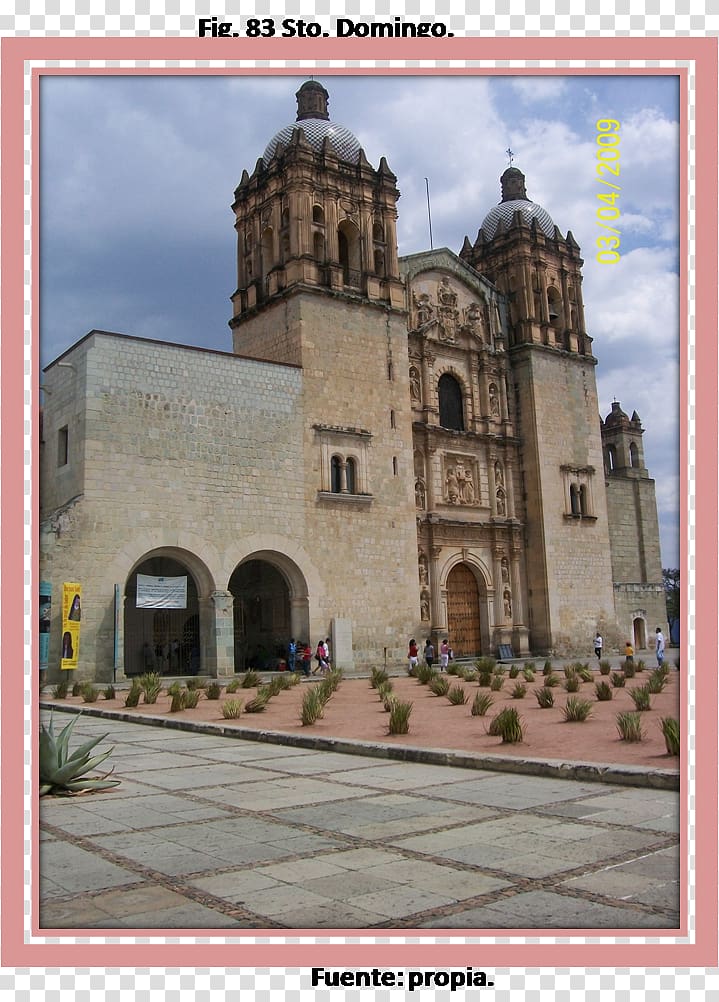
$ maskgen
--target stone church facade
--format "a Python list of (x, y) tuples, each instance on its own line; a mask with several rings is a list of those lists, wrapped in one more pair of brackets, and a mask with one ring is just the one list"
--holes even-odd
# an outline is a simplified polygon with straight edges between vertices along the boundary
[[(397, 180), (383, 157), (375, 170), (350, 131), (329, 121), (327, 91), (310, 80), (299, 89), (297, 121), (279, 131), (234, 193), (238, 285), (232, 297), (233, 352), (224, 353), (92, 330), (44, 371), (41, 461), (41, 578), (51, 584), (50, 678), (59, 675), (62, 583), (79, 582), (84, 598), (77, 677), (108, 680), (154, 668), (175, 673), (193, 670), (224, 677), (251, 666), (272, 667), (291, 637), (311, 643), (330, 636), (335, 663), (350, 671), (404, 663), (408, 638), (449, 637), (458, 655), (496, 654), (500, 645), (511, 645), (514, 655), (587, 653), (598, 628), (608, 649), (631, 637), (641, 649), (665, 619), (654, 483), (644, 466), (641, 422), (616, 405), (603, 423), (599, 417), (592, 341), (585, 330), (579, 249), (526, 194), (522, 172), (510, 167), (502, 177), (503, 198), (457, 255), (446, 248), (397, 257)], [(187, 577), (185, 609), (137, 608), (137, 575)]]

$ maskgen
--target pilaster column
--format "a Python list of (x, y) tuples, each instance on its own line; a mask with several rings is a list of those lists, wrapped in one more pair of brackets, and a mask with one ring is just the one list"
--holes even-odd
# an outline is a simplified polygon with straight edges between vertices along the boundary
[(496, 453), (491, 449), (488, 454), (488, 476), (490, 517), (496, 517), (497, 513), (496, 502), (496, 483), (494, 465), (496, 461)]
[(114, 676), (113, 681), (122, 681), (126, 678), (125, 671), (125, 648), (124, 644), (125, 624), (125, 614), (126, 596), (122, 590), (122, 586), (119, 587), (119, 599), (115, 622), (117, 635), (116, 638), (117, 662), (114, 666)]
[(494, 546), (492, 552), (494, 566), (493, 570), (494, 584), (494, 626), (504, 625), (505, 621), (503, 602), (504, 583), (502, 579), (502, 573), (501, 560), (504, 553), (502, 548)]
[(446, 625), (442, 613), (442, 607), (440, 587), (440, 576), (438, 564), (441, 553), (441, 547), (430, 547), (429, 575), (430, 581), (431, 613), (430, 630), (437, 630), (446, 629)]
[(516, 518), (515, 498), (514, 489), (514, 465), (512, 460), (508, 458), (505, 461), (505, 481), (507, 517)]
[(513, 622), (518, 625), (522, 625), (524, 621), (522, 594), (522, 585), (520, 567), (520, 555), (521, 551), (519, 547), (513, 545), (511, 549), (511, 558), (510, 565), (512, 596)]
[(383, 220), (385, 236), (386, 272), (387, 278), (398, 278), (399, 274), (397, 247), (396, 224), (396, 216), (392, 213), (386, 211), (383, 215)]
[(208, 673), (216, 677), (234, 675), (234, 629), (233, 614), (234, 598), (229, 591), (219, 590), (211, 593), (209, 609), (214, 613), (214, 628), (204, 653), (206, 657), (206, 666)]

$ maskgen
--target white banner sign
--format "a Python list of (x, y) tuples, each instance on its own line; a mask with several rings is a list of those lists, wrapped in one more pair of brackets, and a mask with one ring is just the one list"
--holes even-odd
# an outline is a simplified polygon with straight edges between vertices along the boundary
[(137, 589), (136, 608), (186, 609), (187, 605), (187, 577), (159, 577), (137, 574)]

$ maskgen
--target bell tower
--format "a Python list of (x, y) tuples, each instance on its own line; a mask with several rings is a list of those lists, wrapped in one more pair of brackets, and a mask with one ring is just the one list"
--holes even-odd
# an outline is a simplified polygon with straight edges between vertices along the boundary
[(527, 196), (524, 173), (511, 165), (501, 176), (502, 199), (485, 217), (473, 245), (466, 237), (460, 256), (494, 283), (508, 297), (510, 317), (507, 353), (510, 365), (510, 397), (520, 443), (520, 461), (526, 525), (525, 543), (529, 615), (532, 650), (565, 650), (573, 637), (590, 636), (598, 628), (610, 639), (616, 632), (602, 448), (592, 340), (585, 329), (580, 249), (569, 230), (565, 238), (546, 210)]
[[(318, 81), (308, 80), (297, 90), (297, 119), (274, 133), (251, 174), (243, 173), (233, 201), (237, 239), (237, 281), (230, 324), (235, 354), (299, 368), (302, 391), (294, 404), (301, 443), (289, 489), (302, 494), (304, 523), (293, 545), (313, 544), (300, 561), (309, 573), (314, 563), (315, 586), (308, 582), (310, 629), (314, 639), (333, 635), (337, 656), (339, 635), (343, 637), (340, 664), (347, 665), (350, 654), (363, 663), (376, 656), (378, 639), (373, 632), (378, 622), (392, 624), (383, 643), (392, 646), (414, 633), (420, 610), (419, 585), (414, 572), (408, 583), (406, 567), (415, 567), (417, 559), (405, 289), (399, 273), (396, 230), (398, 191), (396, 178), (383, 156), (377, 169), (370, 164), (355, 134), (330, 119), (328, 91)], [(265, 470), (273, 469), (271, 442), (259, 461)], [(263, 372), (268, 393), (275, 393), (272, 372)], [(268, 503), (272, 503), (278, 488), (267, 481)]]
[[(329, 93), (317, 80), (306, 81), (297, 91), (297, 121), (279, 130), (269, 142), (251, 175), (244, 170), (233, 203), (237, 236), (237, 288), (232, 297), (233, 315), (231, 322), (235, 352), (255, 353), (243, 328), (245, 322), (299, 289), (363, 299), (380, 306), (403, 309), (404, 295), (398, 267), (396, 227), (398, 191), (395, 177), (383, 156), (377, 169), (370, 165), (356, 137), (346, 128), (331, 122), (328, 111)], [(276, 349), (268, 343), (266, 357), (276, 358)], [(290, 358), (277, 360), (301, 361), (294, 352)]]

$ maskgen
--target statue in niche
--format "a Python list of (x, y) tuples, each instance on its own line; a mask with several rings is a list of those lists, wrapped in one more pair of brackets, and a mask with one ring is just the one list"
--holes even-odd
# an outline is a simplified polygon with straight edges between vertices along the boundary
[(464, 502), (467, 504), (474, 504), (475, 500), (475, 493), (473, 481), (473, 475), (471, 469), (465, 469), (464, 490)]
[(425, 487), (423, 482), (421, 479), (417, 479), (415, 486), (415, 497), (416, 507), (419, 509), (424, 509), (425, 505)]
[(498, 487), (504, 485), (504, 480), (502, 467), (500, 463), (496, 461), (494, 470), (495, 474), (495, 482)]
[(464, 462), (460, 460), (456, 462), (455, 475), (457, 482), (458, 502), (461, 504), (469, 504), (474, 502), (474, 492), (473, 479), (471, 471), (465, 467)]
[(442, 279), (437, 291), (437, 297), (441, 306), (446, 307), (456, 307), (457, 295), (451, 287), (448, 279), (445, 275)]
[(447, 492), (446, 497), (450, 504), (455, 504), (458, 502), (459, 492), (458, 481), (454, 467), (448, 467), (446, 475), (446, 484)]
[(428, 583), (428, 575), (427, 558), (424, 552), (420, 551), (418, 560), (419, 574), (419, 580), (421, 584), (426, 586)]
[(496, 385), (493, 382), (489, 387), (489, 394), (490, 412), (493, 417), (499, 417), (499, 399)]
[(418, 297), (414, 295), (414, 302), (417, 315), (417, 325), (422, 326), (432, 320), (433, 310), (428, 294), (423, 293)]
[(421, 593), (421, 618), (422, 622), (428, 622), (430, 619), (430, 594), (427, 589), (423, 589)]
[(502, 557), (501, 562), (501, 572), (502, 582), (506, 585), (509, 581), (509, 566), (508, 561), (506, 557)]
[(497, 492), (496, 498), (497, 506), (497, 514), (500, 516), (506, 516), (506, 507), (504, 491), (500, 488)]
[(457, 300), (457, 295), (451, 287), (447, 278), (445, 276), (438, 287), (437, 296), (440, 305), (439, 312), (439, 320), (441, 328), (441, 337), (443, 341), (455, 342), (459, 313), (456, 306)]
[(414, 367), (411, 367), (409, 373), (410, 387), (411, 402), (421, 404), (421, 387), (419, 371)]
[(475, 334), (481, 336), (482, 311), (480, 305), (476, 302), (472, 302), (466, 312), (466, 323), (470, 330)]
[(503, 597), (505, 619), (511, 619), (512, 611), (511, 597), (511, 593), (509, 589), (505, 589)]

